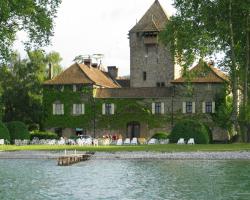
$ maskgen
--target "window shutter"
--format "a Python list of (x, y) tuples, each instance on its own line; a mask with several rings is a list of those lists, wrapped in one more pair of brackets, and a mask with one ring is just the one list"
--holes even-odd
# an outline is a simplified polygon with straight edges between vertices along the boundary
[(83, 104), (81, 104), (81, 114), (83, 114), (84, 116), (85, 112), (85, 105)]
[(64, 104), (61, 104), (61, 114), (64, 115)]
[(195, 102), (192, 102), (192, 113), (195, 113)]
[(73, 91), (76, 92), (76, 85), (73, 85)]
[(73, 113), (75, 116), (76, 112), (76, 104), (73, 104)]
[(183, 113), (186, 113), (186, 102), (183, 102), (182, 105), (182, 109)]
[(105, 115), (105, 104), (102, 104), (102, 114)]
[(206, 102), (202, 102), (202, 113), (206, 113)]
[(53, 105), (53, 115), (57, 114), (56, 113), (56, 109), (55, 111), (56, 107), (55, 109), (56, 105), (54, 103)]
[(113, 116), (114, 112), (114, 104), (112, 102), (111, 107), (111, 113)]
[(215, 102), (212, 102), (212, 113), (215, 113)]
[(161, 102), (161, 114), (164, 114), (165, 110), (164, 109), (164, 102)]
[(155, 114), (155, 103), (152, 103), (152, 114)]

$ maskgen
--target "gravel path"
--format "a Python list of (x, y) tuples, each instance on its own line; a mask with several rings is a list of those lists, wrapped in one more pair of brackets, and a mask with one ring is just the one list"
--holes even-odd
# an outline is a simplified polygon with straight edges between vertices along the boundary
[[(246, 160), (250, 160), (250, 151), (241, 151), (239, 152), (171, 152), (173, 153), (168, 152), (164, 153), (158, 152), (116, 152), (112, 153), (104, 152), (97, 152), (90, 158), (93, 159), (107, 160), (126, 159), (144, 160), (151, 159), (177, 159), (183, 160), (187, 159), (206, 160), (233, 160), (237, 159), (242, 160), (242, 159)], [(22, 151), (6, 152), (2, 151), (0, 154), (0, 159), (55, 159), (60, 156), (64, 155), (64, 151)], [(67, 154), (74, 154), (74, 151), (67, 151)], [(77, 153), (82, 154), (87, 152), (82, 152), (78, 151)]]

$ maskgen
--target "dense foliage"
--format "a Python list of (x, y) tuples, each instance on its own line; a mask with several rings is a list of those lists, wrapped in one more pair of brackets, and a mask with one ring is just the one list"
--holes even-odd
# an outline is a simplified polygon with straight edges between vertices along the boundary
[(189, 138), (194, 138), (196, 144), (208, 144), (209, 142), (209, 134), (207, 129), (201, 122), (192, 120), (183, 120), (181, 121), (176, 123), (172, 130), (172, 131), (169, 137), (171, 143), (177, 143), (178, 139), (180, 138), (184, 138), (186, 142)]
[(4, 123), (0, 121), (0, 139), (4, 139), (10, 141), (10, 136), (8, 128), (6, 127)]
[(29, 0), (16, 1), (10, 0), (3, 0), (0, 4), (0, 62), (8, 60), (11, 54), (13, 44), (16, 39), (17, 32), (21, 31), (26, 33), (28, 38), (25, 42), (26, 48), (37, 47), (48, 45), (50, 41), (50, 37), (53, 36), (53, 20), (56, 16), (57, 10), (62, 0), (41, 0), (43, 1)]
[(60, 67), (59, 63), (61, 59), (58, 53), (52, 52), (46, 55), (43, 51), (39, 50), (28, 52), (28, 58), (22, 60), (18, 54), (12, 54), (12, 58), (10, 60), (10, 64), (6, 65), (0, 65), (0, 113), (2, 113), (3, 121), (9, 122), (10, 121), (22, 121), (26, 124), (32, 124), (36, 123), (41, 125), (43, 117), (42, 94), (42, 86), (43, 82), (47, 79), (48, 62), (52, 63), (56, 69), (55, 73), (60, 71)]
[(159, 140), (162, 139), (167, 139), (169, 134), (165, 132), (158, 132), (156, 133), (151, 137)]
[[(230, 87), (232, 94), (232, 105), (230, 115), (230, 121), (238, 132), (238, 110), (239, 98), (237, 89), (242, 90), (243, 97), (242, 106), (244, 112), (249, 102), (249, 98), (250, 57), (250, 1), (226, 0), (206, 0), (174, 0), (174, 5), (177, 11), (175, 15), (170, 20), (162, 37), (163, 41), (170, 47), (174, 57), (176, 58), (176, 62), (184, 68), (184, 74), (187, 74), (187, 69), (198, 59), (209, 59), (214, 58), (216, 63), (228, 71), (230, 76)], [(249, 123), (245, 114), (244, 122), (246, 126)]]
[(30, 139), (32, 140), (33, 138), (44, 139), (58, 139), (58, 137), (56, 133), (47, 131), (41, 132), (43, 131), (34, 131), (30, 133)]
[(26, 139), (30, 139), (30, 134), (26, 126), (23, 122), (19, 121), (14, 121), (6, 123), (7, 126), (9, 131), (11, 140), (12, 142), (16, 139), (22, 139), (20, 140)]

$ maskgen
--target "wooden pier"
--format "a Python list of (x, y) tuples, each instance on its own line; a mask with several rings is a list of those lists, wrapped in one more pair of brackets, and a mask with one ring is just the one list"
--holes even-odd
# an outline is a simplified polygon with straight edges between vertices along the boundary
[(65, 155), (61, 156), (57, 159), (58, 161), (58, 166), (67, 166), (83, 161), (89, 160), (89, 159), (91, 155), (89, 154), (73, 154), (69, 155)]

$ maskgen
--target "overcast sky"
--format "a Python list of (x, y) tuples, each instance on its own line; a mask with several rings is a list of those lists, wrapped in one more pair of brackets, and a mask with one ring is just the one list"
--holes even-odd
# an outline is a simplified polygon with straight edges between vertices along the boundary
[[(54, 30), (55, 34), (52, 40), (52, 45), (46, 48), (46, 51), (58, 51), (63, 59), (61, 64), (64, 68), (68, 67), (73, 63), (72, 60), (78, 55), (94, 54), (99, 53), (104, 54), (103, 64), (107, 66), (110, 65), (116, 65), (119, 69), (119, 75), (129, 75), (129, 66), (130, 68), (128, 31), (136, 24), (136, 20), (139, 20), (151, 5), (153, 4), (154, 0), (62, 0), (62, 3), (58, 11), (58, 16), (55, 20), (55, 26)], [(171, 15), (174, 11), (172, 4), (172, 0), (160, 0), (161, 4), (167, 13)], [(17, 44), (18, 51), (21, 51), (21, 46)], [(19, 36), (19, 40), (23, 37)]]

